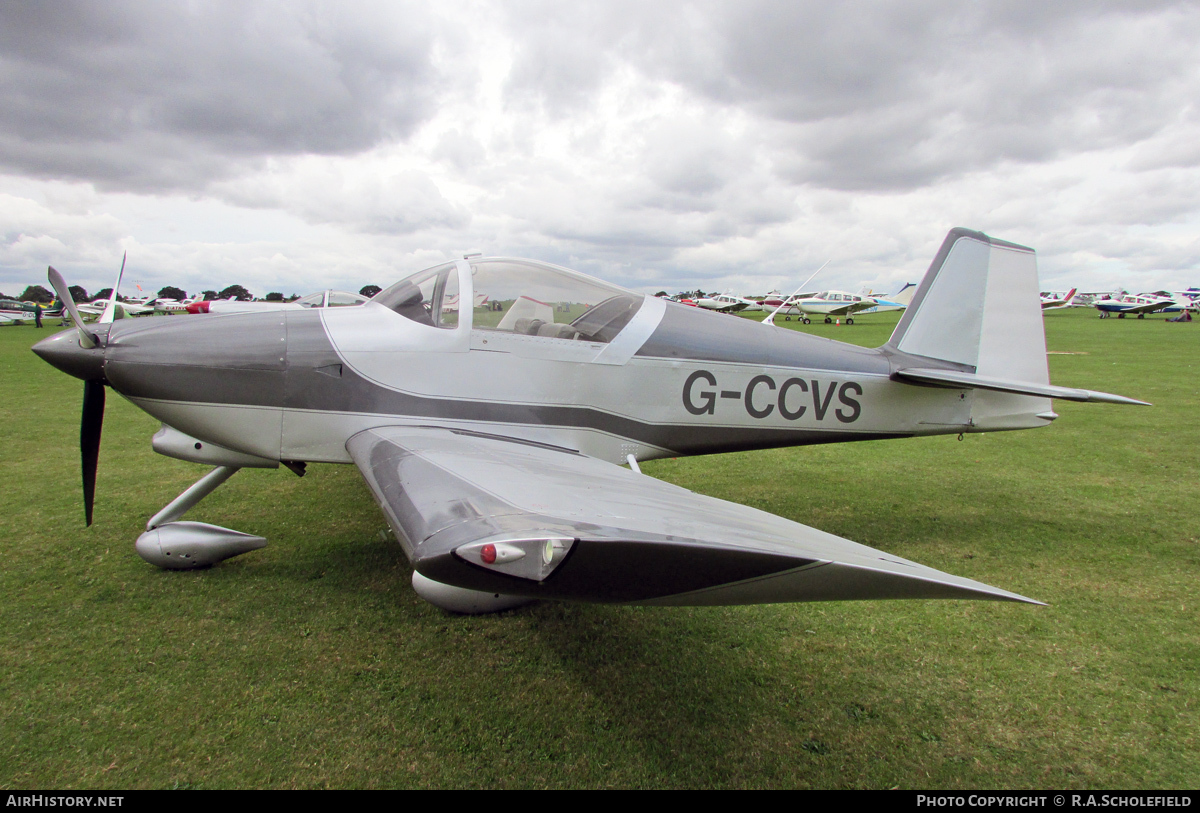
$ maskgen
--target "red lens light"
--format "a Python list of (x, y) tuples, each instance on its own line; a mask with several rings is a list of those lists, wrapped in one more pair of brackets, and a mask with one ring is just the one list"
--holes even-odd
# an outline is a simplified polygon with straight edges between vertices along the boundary
[(480, 550), (481, 560), (486, 564), (490, 565), (495, 563), (497, 556), (496, 546), (490, 543), (483, 546)]

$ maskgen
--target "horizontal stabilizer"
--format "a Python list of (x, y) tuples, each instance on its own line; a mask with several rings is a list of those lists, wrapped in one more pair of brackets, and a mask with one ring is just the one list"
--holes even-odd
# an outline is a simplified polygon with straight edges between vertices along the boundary
[(978, 375), (972, 373), (940, 369), (911, 368), (896, 370), (894, 376), (906, 381), (944, 386), (991, 390), (1026, 395), (1048, 397), (1081, 402), (1101, 402), (1134, 405), (1152, 405), (1147, 402), (1109, 393), (1021, 381), (1013, 381)]

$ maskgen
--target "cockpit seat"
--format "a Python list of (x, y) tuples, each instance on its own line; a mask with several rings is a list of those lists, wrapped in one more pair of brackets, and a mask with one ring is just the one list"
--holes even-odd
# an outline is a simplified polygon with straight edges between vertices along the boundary
[(512, 331), (519, 334), (552, 338), (572, 340), (580, 337), (580, 331), (568, 324), (548, 322), (535, 317), (520, 317), (515, 320)]
[(540, 326), (537, 330), (537, 336), (561, 339), (576, 339), (581, 334), (569, 324), (553, 323), (547, 323)]
[(388, 291), (389, 295), (386, 299), (381, 298), (380, 301), (398, 314), (419, 323), (433, 326), (433, 321), (429, 310), (424, 303), (421, 290), (410, 282), (403, 282)]
[(513, 332), (525, 335), (538, 335), (538, 329), (547, 323), (544, 320), (533, 317), (520, 317), (515, 320), (513, 328)]

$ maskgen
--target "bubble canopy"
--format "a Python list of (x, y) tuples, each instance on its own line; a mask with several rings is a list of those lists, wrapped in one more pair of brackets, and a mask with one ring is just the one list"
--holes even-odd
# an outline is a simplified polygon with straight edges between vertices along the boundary
[(372, 300), (417, 323), (436, 328), (453, 329), (459, 326), (460, 309), (469, 301), (473, 310), (471, 322), (474, 330), (500, 331), (571, 341), (610, 342), (640, 309), (646, 297), (570, 270), (542, 262), (517, 259), (481, 259), (469, 261), (469, 290), (463, 291), (459, 262), (450, 262), (415, 273), (376, 295)]

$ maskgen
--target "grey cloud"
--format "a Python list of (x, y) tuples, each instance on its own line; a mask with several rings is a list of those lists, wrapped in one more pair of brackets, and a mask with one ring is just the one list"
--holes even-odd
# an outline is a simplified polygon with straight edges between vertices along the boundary
[(458, 129), (452, 129), (441, 136), (431, 153), (431, 158), (448, 163), (460, 172), (467, 172), (485, 160), (487, 152), (483, 145), (473, 136), (465, 134)]
[(596, 4), (556, 2), (552, 0), (503, 5), (500, 22), (514, 42), (513, 64), (506, 82), (507, 101), (519, 105), (540, 104), (554, 114), (561, 115), (588, 105), (607, 77), (620, 63), (620, 43), (638, 32), (653, 27), (653, 5), (622, 0)]
[(434, 181), (426, 173), (412, 170), (390, 171), (352, 166), (353, 162), (321, 162), (292, 167), (291, 171), (215, 183), (212, 189), (222, 200), (240, 206), (261, 209), (285, 209), (310, 223), (339, 224), (358, 232), (399, 235), (430, 229), (463, 229), (470, 223), (470, 212), (446, 199)]
[(648, 133), (642, 159), (648, 176), (666, 191), (692, 197), (709, 195), (721, 189), (744, 168), (747, 162), (744, 155), (739, 155), (737, 146), (719, 130), (717, 122), (692, 119), (667, 121)]
[(349, 221), (361, 230), (381, 234), (407, 234), (427, 229), (464, 229), (470, 224), (470, 214), (463, 209), (448, 202), (435, 184), (424, 174), (415, 172), (403, 172), (380, 180), (379, 189), (358, 208), (358, 221)]
[(284, 3), (16, 3), (0, 5), (0, 85), (5, 103), (0, 109), (0, 166), (28, 174), (93, 180), (104, 187), (145, 190), (198, 188), (211, 178), (267, 155), (303, 153), (350, 153), (411, 132), (432, 111), (431, 96), (436, 84), (430, 62), (431, 23), (418, 5), (355, 6)]
[(574, 106), (587, 105), (600, 76), (612, 70), (614, 53), (639, 68), (649, 81), (669, 80), (714, 104), (746, 111), (787, 132), (792, 141), (779, 145), (781, 174), (789, 181), (847, 189), (903, 190), (1006, 160), (1040, 163), (1067, 153), (1136, 142), (1166, 127), (1191, 100), (1198, 79), (1200, 12), (1194, 5), (1175, 3), (912, 2), (842, 3), (749, 0), (742, 2), (623, 4), (603, 19), (554, 6), (523, 7), (509, 19), (513, 35), (521, 44), (512, 82), (524, 92), (557, 101), (574, 92)]
[(696, 49), (711, 63), (698, 70), (694, 59), (675, 66), (676, 79), (721, 102), (741, 101), (771, 119), (798, 125), (786, 175), (793, 180), (849, 189), (905, 189), (1005, 160), (1038, 162), (1071, 152), (1135, 142), (1166, 126), (1189, 101), (1197, 78), (1196, 34), (1200, 18), (1192, 7), (1137, 7), (1137, 16), (1119, 5), (1071, 4), (957, 4), (806, 5), (762, 2), (739, 5), (713, 19), (707, 47)]

